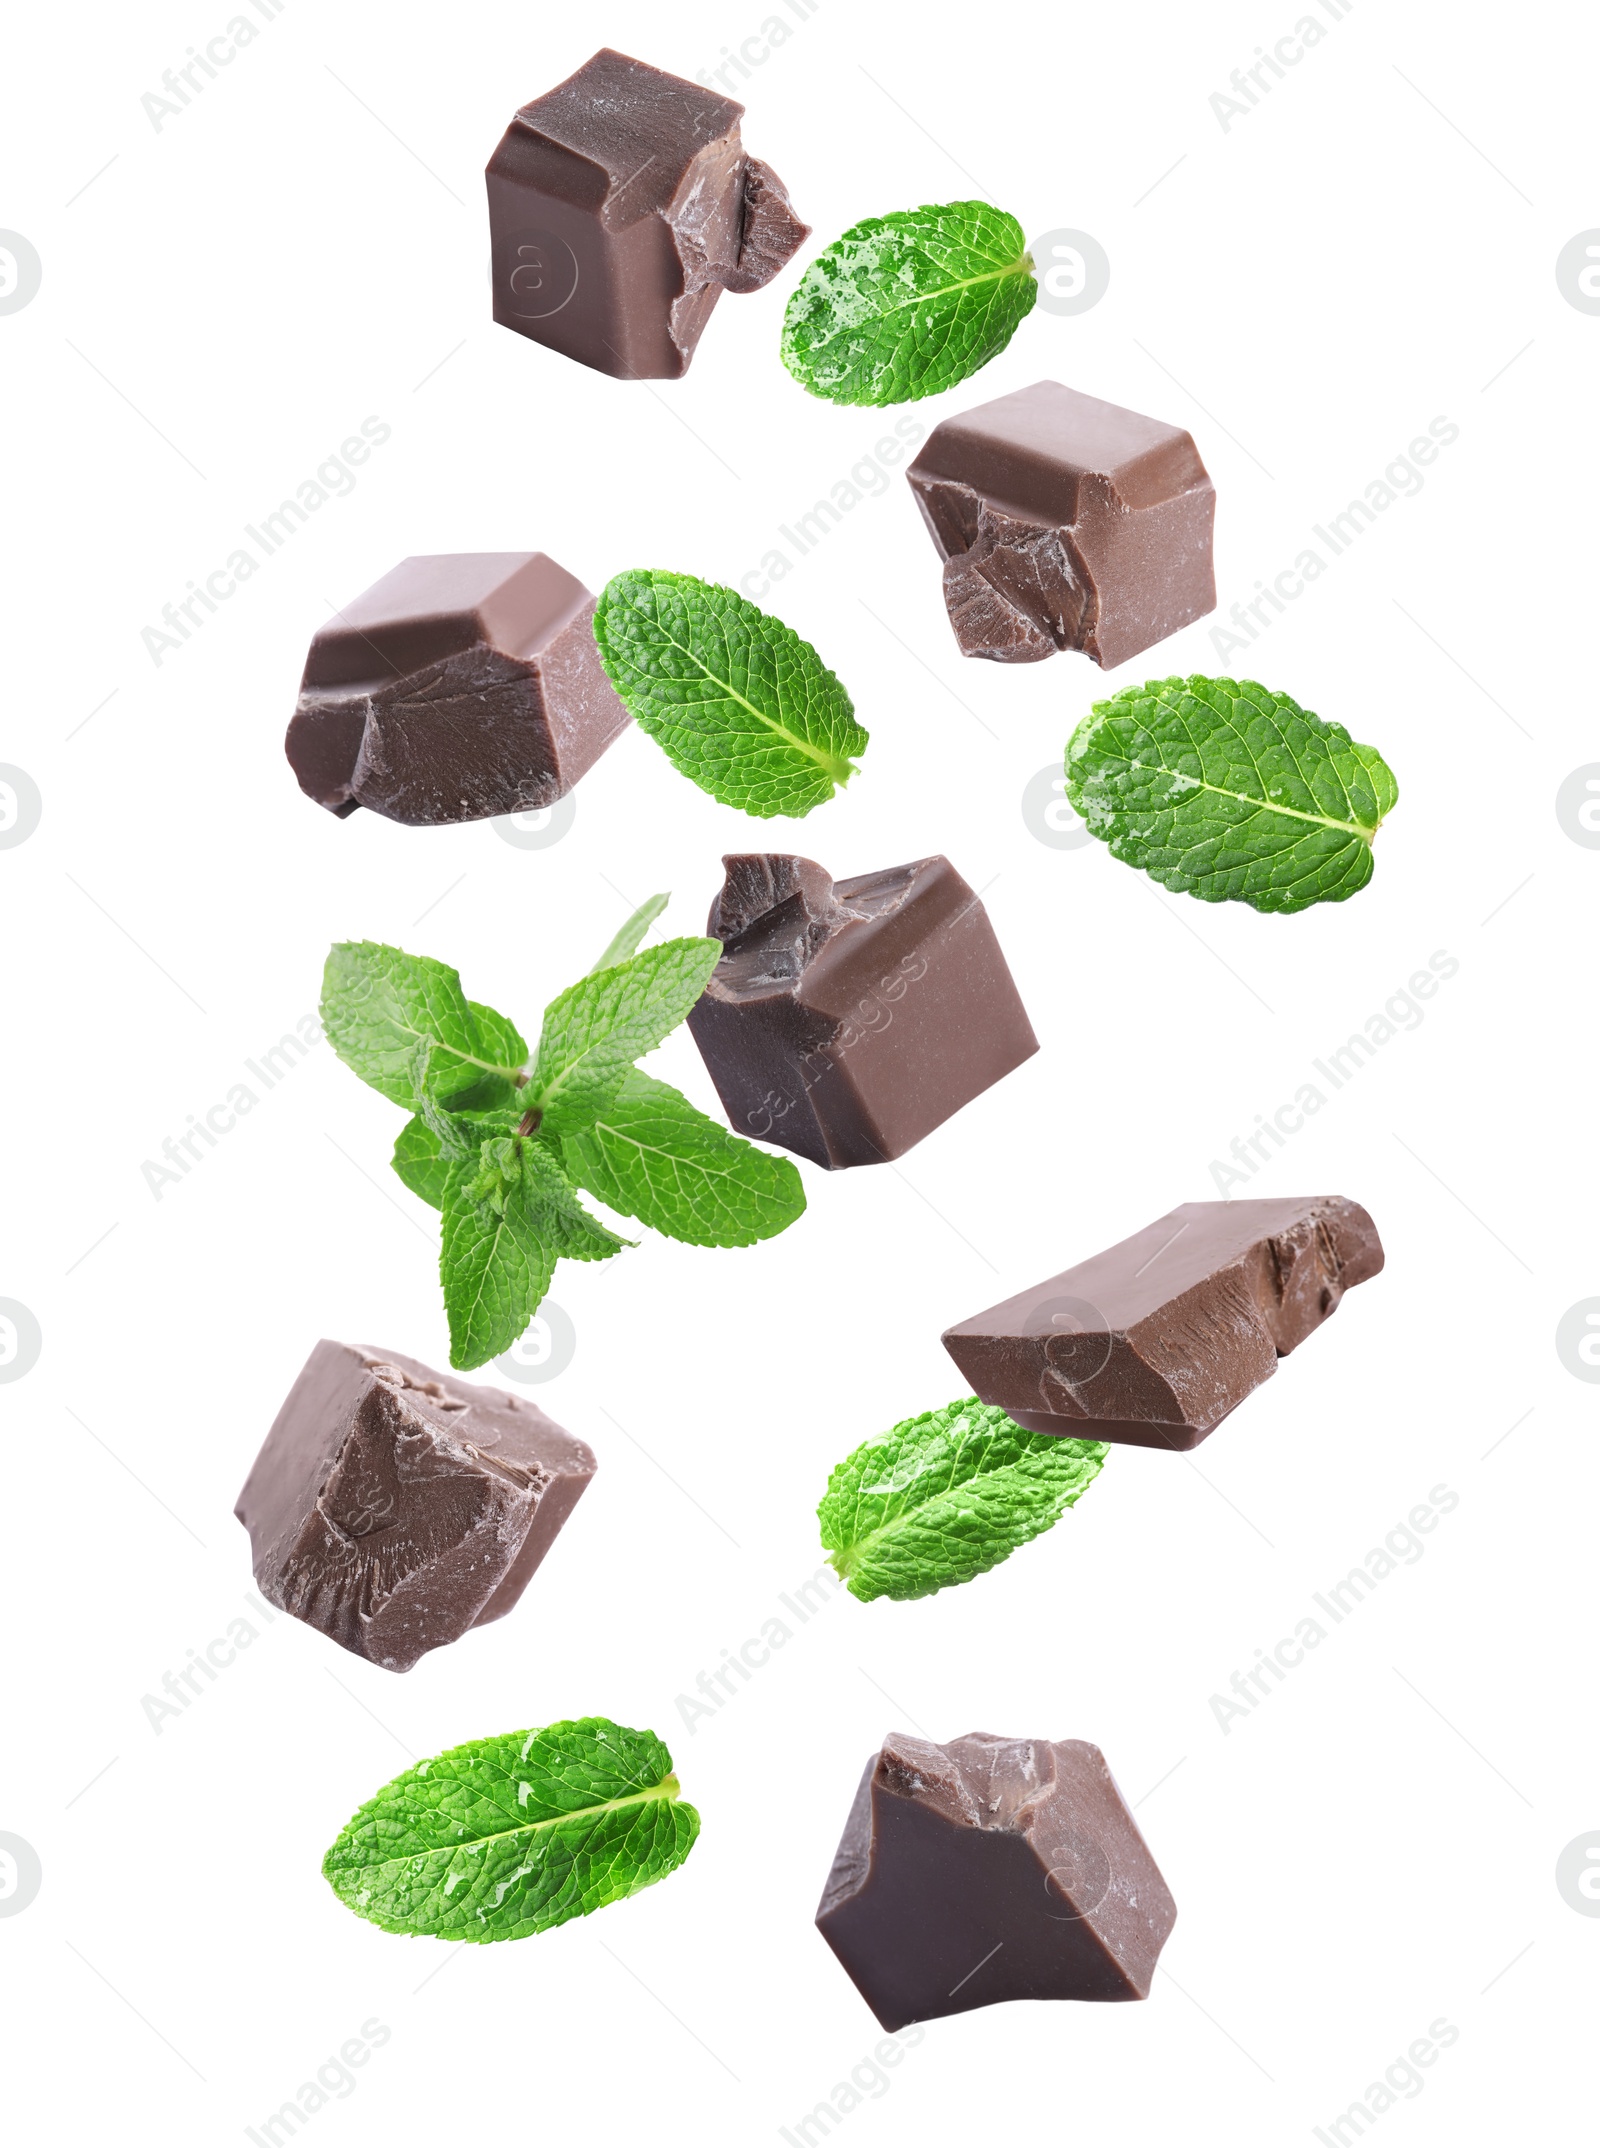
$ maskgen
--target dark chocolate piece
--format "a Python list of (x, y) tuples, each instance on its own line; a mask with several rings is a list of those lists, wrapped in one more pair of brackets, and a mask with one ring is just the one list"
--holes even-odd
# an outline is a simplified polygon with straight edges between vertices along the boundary
[(360, 1656), (391, 1670), (406, 1671), (425, 1653), (506, 1614), (514, 1606), (598, 1466), (591, 1450), (521, 1397), (464, 1382), (406, 1358), (323, 1340), (313, 1350), (256, 1458), (235, 1510), (251, 1535), (255, 1577), (264, 1597)]
[(495, 321), (603, 372), (625, 378), (677, 378), (685, 372), (721, 291), (752, 292), (771, 280), (807, 236), (774, 172), (741, 148), (741, 104), (606, 48), (562, 84), (518, 110), (487, 168)]
[(1039, 1048), (982, 903), (945, 857), (937, 856), (835, 883), (820, 865), (790, 854), (725, 856), (726, 883), (713, 904), (707, 929), (726, 949), (688, 1023), (735, 1130), (792, 1150), (831, 1170), (897, 1158)]
[(946, 419), (937, 426), (906, 474), (942, 558), (946, 606), (963, 655), (1030, 663), (1065, 649), (1081, 650), (1106, 669), (1120, 664), (1216, 608), (1212, 545), (1215, 492), (1189, 433), (1047, 380)]
[(1345, 1291), (1379, 1273), (1385, 1260), (1376, 1229), (1366, 1210), (1341, 1196), (1187, 1203), (1111, 1248), (945, 1331), (943, 1343), (979, 1397), (1031, 1431), (1172, 1449), (1192, 1449), (1336, 1309)]
[(1013, 1999), (1131, 2000), (1147, 1997), (1158, 1956), (1175, 1922), (1176, 1906), (1097, 1746), (1084, 1742), (1002, 1738), (977, 1732), (943, 1745), (892, 1734), (866, 1768), (817, 1913), (817, 1925), (885, 2030)]
[(312, 642), (285, 748), (303, 791), (341, 818), (361, 806), (411, 826), (467, 821), (543, 808), (565, 795), (631, 719), (601, 666), (592, 631), (595, 600), (583, 584), (543, 553), (428, 555), (405, 560), (319, 630)]

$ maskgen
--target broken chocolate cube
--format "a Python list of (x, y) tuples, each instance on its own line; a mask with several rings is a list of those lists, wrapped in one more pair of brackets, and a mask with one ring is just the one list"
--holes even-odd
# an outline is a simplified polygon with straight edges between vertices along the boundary
[(571, 77), (518, 111), (487, 167), (495, 321), (602, 372), (630, 379), (675, 378), (683, 375), (721, 292), (751, 293), (771, 280), (807, 236), (774, 172), (741, 148), (741, 104), (609, 49), (602, 49)]
[(1013, 1999), (1116, 2001), (1147, 1997), (1158, 1957), (1176, 1919), (1176, 1906), (1097, 1746), (1077, 1740), (1008, 1739), (977, 1732), (943, 1745), (892, 1734), (866, 1768), (817, 1913), (816, 1924), (885, 2030)]
[(1343, 1196), (1186, 1203), (1125, 1241), (945, 1331), (944, 1345), (978, 1396), (1033, 1432), (1182, 1450), (1194, 1447), (1336, 1309), (1345, 1291), (1380, 1272), (1384, 1253), (1370, 1214)]
[(235, 1508), (251, 1535), (255, 1580), (265, 1598), (358, 1655), (389, 1670), (408, 1671), (423, 1654), (511, 1611), (596, 1469), (595, 1455), (528, 1401), (435, 1372), (409, 1358), (323, 1340), (313, 1351), (266, 1437)]
[(1029, 663), (1063, 650), (1081, 650), (1106, 669), (1121, 664), (1216, 608), (1212, 545), (1215, 492), (1189, 433), (1047, 380), (946, 419), (937, 426), (906, 474), (944, 564), (944, 600), (963, 655)]
[(582, 583), (541, 552), (409, 557), (338, 614), (314, 636), (285, 749), (303, 791), (334, 814), (344, 818), (361, 806), (409, 826), (461, 822), (540, 809), (563, 797), (632, 719), (602, 669), (592, 630), (595, 600)]
[(980, 899), (941, 855), (835, 883), (823, 867), (796, 855), (726, 855), (726, 881), (712, 907), (707, 930), (725, 949), (688, 1023), (734, 1128), (835, 1169), (897, 1158), (1039, 1049), (1037, 1041)]

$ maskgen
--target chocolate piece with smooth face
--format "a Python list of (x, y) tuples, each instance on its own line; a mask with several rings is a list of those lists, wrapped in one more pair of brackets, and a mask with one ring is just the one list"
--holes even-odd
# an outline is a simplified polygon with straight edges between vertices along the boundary
[(942, 558), (946, 607), (963, 654), (1009, 663), (1038, 661), (1064, 649), (1081, 650), (1106, 669), (1119, 665), (1216, 608), (1212, 547), (1215, 492), (1189, 433), (1047, 380), (946, 419), (936, 427), (906, 475)]
[(255, 1580), (266, 1598), (356, 1654), (393, 1671), (408, 1671), (423, 1654), (511, 1611), (598, 1466), (591, 1450), (522, 1398), (464, 1382), (407, 1358), (324, 1340), (316, 1345), (267, 1436), (240, 1495), (235, 1513), (251, 1534)]
[(815, 862), (785, 853), (725, 856), (726, 883), (713, 904), (707, 929), (726, 949), (688, 1023), (736, 1132), (784, 1146), (831, 1170), (897, 1158), (1039, 1048), (982, 903), (945, 857), (937, 856), (835, 883)]
[(976, 1732), (945, 1745), (892, 1734), (866, 1768), (817, 1913), (817, 1925), (885, 2030), (1013, 1999), (1132, 2000), (1147, 1997), (1157, 1959), (1176, 1919), (1176, 1906), (1097, 1746), (1084, 1742), (1002, 1738)]
[(769, 282), (808, 236), (771, 167), (745, 154), (740, 136), (741, 104), (606, 47), (560, 85), (518, 110), (487, 168), (495, 321), (602, 372), (629, 379), (676, 378), (685, 372), (721, 291), (749, 293)]
[(1123, 1242), (945, 1331), (944, 1345), (980, 1399), (1036, 1432), (1182, 1450), (1194, 1447), (1336, 1309), (1345, 1291), (1380, 1272), (1384, 1253), (1369, 1213), (1341, 1196), (1184, 1204)]
[(303, 791), (340, 818), (362, 806), (409, 826), (459, 822), (544, 808), (564, 795), (632, 719), (601, 667), (592, 629), (595, 600), (583, 584), (543, 553), (437, 555), (408, 558), (331, 619), (313, 638), (285, 749)]

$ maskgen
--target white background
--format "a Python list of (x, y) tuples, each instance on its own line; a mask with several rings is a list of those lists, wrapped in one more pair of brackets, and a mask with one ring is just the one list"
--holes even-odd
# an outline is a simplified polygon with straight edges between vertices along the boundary
[[(327, 614), (410, 552), (545, 547), (594, 588), (629, 565), (735, 580), (892, 425), (806, 397), (776, 357), (793, 271), (716, 311), (687, 380), (640, 387), (589, 373), (490, 323), (481, 168), (514, 110), (607, 42), (690, 76), (760, 30), (764, 0), (579, 12), (467, 1), (446, 11), (296, 1), (159, 133), (139, 100), (229, 17), (195, 1), (14, 20), (0, 217), (42, 256), (41, 294), (0, 324), (5, 393), (6, 762), (39, 785), (41, 826), (0, 858), (9, 1041), (2, 1295), (32, 1309), (44, 1351), (3, 1397), (7, 1704), (0, 1824), (38, 1851), (43, 1889), (0, 1929), (8, 2103), (28, 2138), (237, 2142), (375, 2017), (391, 2036), (303, 2131), (323, 2146), (458, 2135), (736, 2144), (779, 2139), (871, 2053), (880, 2032), (810, 1921), (863, 1760), (889, 1728), (1093, 1738), (1108, 1754), (1181, 1908), (1147, 2005), (999, 2007), (940, 2022), (835, 2130), (859, 2148), (920, 2133), (1265, 2144), (1311, 2138), (1442, 2017), (1459, 2037), (1371, 2129), (1398, 2142), (1581, 2137), (1599, 1928), (1557, 1893), (1557, 1854), (1600, 1821), (1591, 1661), (1595, 1396), (1556, 1356), (1558, 1318), (1600, 1288), (1588, 1139), (1594, 854), (1557, 824), (1556, 787), (1600, 752), (1581, 656), (1593, 615), (1597, 320), (1557, 290), (1557, 252), (1600, 217), (1592, 175), (1595, 29), (1574, 10), (1358, 5), (1226, 131), (1208, 100), (1294, 24), (1298, 4), (912, 10), (826, 0), (744, 85), (746, 143), (778, 168), (822, 245), (864, 214), (988, 191), (1034, 234), (1082, 227), (1110, 254), (1110, 294), (1079, 318), (1035, 313), (981, 378), (908, 412), (920, 424), (1047, 375), (1192, 428), (1217, 485), (1220, 620), (1441, 416), (1460, 438), (1251, 648), (1223, 663), (1203, 621), (1109, 682), (1195, 669), (1253, 674), (1381, 747), (1402, 787), (1365, 893), (1289, 920), (1167, 896), (1102, 851), (1036, 842), (1019, 801), (1104, 685), (1079, 656), (1014, 670), (961, 661), (942, 615), (937, 561), (899, 474), (799, 564), (770, 600), (846, 680), (873, 741), (850, 791), (799, 824), (755, 824), (709, 801), (632, 733), (584, 780), (566, 840), (526, 853), (481, 824), (426, 832), (316, 811), (280, 752), (306, 642)], [(385, 1171), (398, 1115), (319, 1047), (158, 1201), (140, 1168), (314, 1006), (328, 942), (367, 935), (444, 958), (527, 1030), (642, 896), (670, 887), (669, 930), (697, 931), (726, 847), (796, 845), (843, 877), (942, 849), (984, 895), (1044, 1049), (895, 1167), (806, 1177), (809, 1213), (775, 1243), (721, 1254), (659, 1242), (556, 1281), (579, 1348), (538, 1399), (600, 1452), (601, 1473), (515, 1615), (394, 1678), (283, 1617), (158, 1735), (141, 1700), (242, 1613), (249, 1548), (231, 1504), (310, 1344), (326, 1333), (446, 1361), (432, 1219)], [(1123, 1448), (1059, 1529), (975, 1584), (914, 1605), (832, 1600), (713, 1720), (685, 1729), (677, 1702), (818, 1566), (814, 1508), (830, 1466), (867, 1434), (960, 1392), (940, 1329), (1214, 1188), (1211, 1166), (1439, 949), (1459, 973), (1250, 1183), (1260, 1193), (1346, 1192), (1379, 1221), (1389, 1265), (1191, 1460)], [(705, 1824), (688, 1867), (630, 1903), (527, 1943), (451, 1952), (355, 1920), (317, 1871), (337, 1828), (410, 1754), (587, 1711), (658, 1729)], [(393, 430), (359, 475), (159, 668), (140, 635), (371, 415)], [(1460, 1504), (1323, 1646), (1225, 1735), (1210, 1702), (1439, 1484)], [(677, 1037), (651, 1065), (715, 1109), (693, 1045)]]

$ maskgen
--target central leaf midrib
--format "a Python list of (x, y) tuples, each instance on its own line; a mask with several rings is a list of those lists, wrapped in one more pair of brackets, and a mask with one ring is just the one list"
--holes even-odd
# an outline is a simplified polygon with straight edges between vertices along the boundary
[(484, 1071), (501, 1075), (516, 1085), (522, 1070), (505, 1067), (485, 1060), (450, 1043), (438, 1034), (413, 1027), (406, 1018), (398, 1018), (394, 1025), (404, 1034), (409, 1034), (419, 1043), (425, 1043), (433, 1049), (447, 1054), (464, 1064), (478, 1066)]
[(1342, 821), (1288, 807), (1271, 800), (1239, 793), (1189, 775), (1186, 771), (1171, 769), (1160, 763), (1148, 764), (1131, 757), (1126, 765), (1134, 769), (1149, 769), (1182, 781), (1186, 784), (1244, 805), (1359, 837), (1371, 846), (1381, 824), (1381, 819), (1370, 828), (1358, 822)]
[(897, 311), (905, 310), (980, 284), (999, 281), (1032, 273), (1031, 257), (1025, 254), (1005, 266), (974, 277), (965, 278), (881, 308), (879, 318)]
[(413, 1851), (356, 1868), (363, 1873), (377, 1874), (395, 1867), (413, 1864), (424, 1858), (477, 1850), (494, 1843), (522, 1836), (533, 1837), (558, 1826), (653, 1802), (674, 1802), (681, 1791), (676, 1775), (668, 1775), (658, 1784), (631, 1795), (530, 1822), (458, 1843)]

